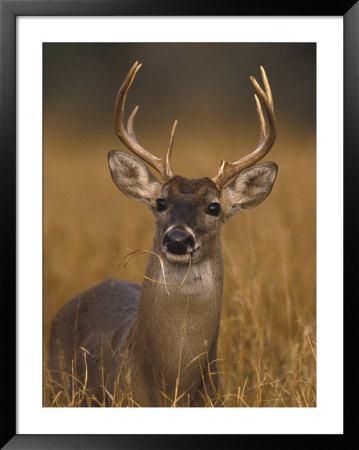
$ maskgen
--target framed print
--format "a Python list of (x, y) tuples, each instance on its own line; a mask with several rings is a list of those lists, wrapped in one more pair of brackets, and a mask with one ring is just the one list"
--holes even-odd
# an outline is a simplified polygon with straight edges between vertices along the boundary
[(355, 146), (357, 109), (357, 55), (353, 49), (359, 6), (350, 1), (331, 11), (302, 11), (301, 17), (279, 8), (269, 14), (264, 8), (254, 15), (250, 7), (192, 12), (174, 2), (172, 9), (161, 2), (33, 2), (1, 1), (1, 69), (2, 73), (1, 130), (3, 196), (7, 213), (5, 252), (17, 256), (3, 271), (10, 290), (6, 304), (7, 324), (6, 333), (8, 378), (5, 403), (10, 411), (3, 440), (4, 448), (73, 448), (147, 448), (182, 447), (204, 437), (242, 442), (280, 436), (343, 436), (343, 182), (349, 192), (356, 165), (349, 150)]

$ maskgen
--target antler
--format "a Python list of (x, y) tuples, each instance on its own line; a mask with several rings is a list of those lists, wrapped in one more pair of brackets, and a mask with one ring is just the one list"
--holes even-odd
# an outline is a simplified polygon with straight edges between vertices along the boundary
[(252, 75), (250, 78), (252, 83), (257, 93), (263, 102), (264, 104), (269, 123), (269, 131), (267, 128), (260, 102), (256, 94), (255, 95), (257, 110), (261, 128), (259, 145), (253, 152), (237, 161), (232, 163), (227, 162), (222, 158), (220, 166), (216, 174), (212, 179), (220, 189), (238, 173), (244, 169), (252, 165), (264, 157), (269, 151), (273, 145), (276, 137), (276, 123), (272, 95), (269, 83), (265, 71), (261, 65), (261, 70), (265, 92), (261, 88), (256, 80)]
[(136, 61), (132, 67), (121, 87), (118, 93), (115, 106), (115, 125), (116, 133), (124, 145), (141, 159), (147, 163), (160, 173), (163, 181), (167, 181), (174, 176), (170, 163), (170, 157), (172, 149), (175, 131), (177, 124), (176, 120), (173, 125), (169, 144), (167, 152), (164, 158), (159, 158), (150, 153), (139, 144), (136, 138), (133, 126), (134, 120), (139, 107), (135, 107), (128, 120), (127, 129), (124, 123), (124, 111), (127, 94), (141, 65)]

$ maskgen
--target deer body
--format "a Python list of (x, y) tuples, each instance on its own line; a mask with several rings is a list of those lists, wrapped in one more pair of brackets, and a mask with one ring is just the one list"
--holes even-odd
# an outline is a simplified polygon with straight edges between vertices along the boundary
[(169, 162), (175, 126), (173, 130), (166, 158), (160, 160), (149, 153), (138, 144), (133, 131), (133, 121), (137, 107), (130, 117), (127, 130), (123, 124), (123, 114), (126, 95), (140, 66), (136, 62), (121, 88), (116, 105), (116, 127), (120, 138), (136, 155), (160, 172), (165, 183), (160, 183), (140, 160), (122, 151), (110, 151), (109, 164), (114, 183), (128, 197), (145, 203), (155, 216), (156, 230), (142, 288), (137, 285), (118, 280), (108, 280), (78, 296), (65, 305), (54, 319), (50, 343), (50, 366), (57, 381), (62, 380), (70, 391), (74, 377), (81, 380), (87, 390), (103, 405), (176, 406), (198, 406), (219, 404), (221, 385), (217, 363), (217, 349), (223, 285), (223, 266), (221, 248), (221, 229), (223, 224), (239, 210), (256, 206), (269, 195), (277, 173), (277, 166), (273, 163), (253, 164), (268, 151), (274, 141), (275, 123), (270, 89), (264, 73), (265, 93), (253, 82), (266, 107), (270, 128), (268, 133), (258, 99), (257, 107), (261, 125), (261, 145), (250, 155), (235, 163), (223, 163), (214, 178), (191, 179), (173, 175)]

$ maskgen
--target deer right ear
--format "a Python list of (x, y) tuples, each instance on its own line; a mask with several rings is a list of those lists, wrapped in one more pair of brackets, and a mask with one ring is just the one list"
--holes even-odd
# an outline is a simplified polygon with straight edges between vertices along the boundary
[(117, 187), (129, 198), (149, 204), (152, 202), (162, 185), (152, 174), (148, 169), (144, 163), (130, 155), (122, 151), (113, 150), (108, 153), (108, 160), (112, 178)]

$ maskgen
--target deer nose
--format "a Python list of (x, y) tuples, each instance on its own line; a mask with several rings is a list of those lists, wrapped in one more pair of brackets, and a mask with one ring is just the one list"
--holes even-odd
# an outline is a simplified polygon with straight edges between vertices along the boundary
[(185, 254), (189, 251), (194, 250), (194, 239), (192, 235), (183, 230), (178, 229), (174, 229), (167, 233), (165, 235), (163, 239), (163, 244), (166, 249), (170, 252), (174, 254)]

